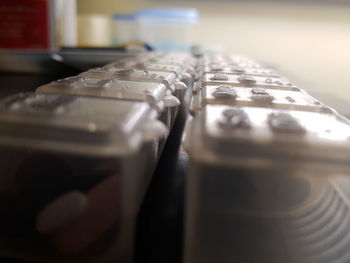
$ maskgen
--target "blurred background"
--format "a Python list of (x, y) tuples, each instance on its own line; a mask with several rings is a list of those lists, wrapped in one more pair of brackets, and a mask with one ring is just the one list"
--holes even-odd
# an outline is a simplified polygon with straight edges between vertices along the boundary
[(160, 1), (138, 0), (125, 1), (101, 0), (97, 2), (92, 0), (78, 0), (77, 5), (78, 14), (104, 14), (109, 16), (115, 13), (129, 13), (144, 7), (165, 6), (171, 7), (176, 6), (197, 8), (200, 14), (200, 19), (194, 31), (194, 43), (219, 48), (230, 53), (243, 54), (263, 61), (277, 67), (281, 73), (289, 77), (320, 97), (333, 96), (340, 100), (350, 101), (350, 1), (318, 0), (303, 1), (287, 0), (266, 1), (262, 0), (257, 1), (231, 0), (212, 1), (206, 0), (184, 1), (168, 0)]
[[(259, 60), (273, 67), (318, 98), (328, 104), (349, 115), (350, 111), (347, 105), (350, 101), (349, 77), (350, 73), (350, 0), (276, 0), (272, 1), (264, 0), (221, 0), (217, 1), (203, 0), (182, 1), (178, 0), (131, 0), (127, 1), (117, 0), (79, 0), (37, 1), (31, 2), (46, 2), (55, 7), (55, 27), (57, 32), (51, 36), (51, 50), (62, 46), (79, 47), (115, 47), (138, 40), (140, 35), (150, 38), (154, 37), (147, 28), (136, 28), (135, 16), (147, 8), (160, 7), (195, 8), (198, 12), (196, 17), (191, 17), (193, 23), (187, 24), (181, 28), (188, 31), (178, 33), (173, 27), (172, 31), (176, 38), (188, 39), (191, 44), (204, 50), (221, 50), (228, 53), (245, 55)], [(23, 4), (24, 0), (2, 0), (0, 12), (6, 12), (6, 6), (16, 3)], [(1, 30), (7, 27), (3, 15)], [(4, 34), (0, 31), (0, 46)], [(185, 15), (182, 19), (188, 19), (191, 14)]]

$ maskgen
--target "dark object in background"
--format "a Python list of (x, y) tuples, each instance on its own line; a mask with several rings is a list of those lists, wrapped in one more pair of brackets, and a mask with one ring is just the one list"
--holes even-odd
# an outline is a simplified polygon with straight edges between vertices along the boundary
[(50, 6), (53, 1), (45, 0), (40, 1), (34, 0), (2, 0), (0, 3), (0, 48), (21, 49), (37, 49), (46, 50), (50, 48), (52, 44), (51, 38), (52, 37), (50, 30)]

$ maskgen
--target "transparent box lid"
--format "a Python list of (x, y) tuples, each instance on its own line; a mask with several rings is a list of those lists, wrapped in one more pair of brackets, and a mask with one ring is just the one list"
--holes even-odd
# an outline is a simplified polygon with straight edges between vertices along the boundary
[[(157, 106), (164, 99), (169, 97), (171, 93), (163, 83), (146, 82), (142, 83), (136, 81), (132, 81), (113, 79), (102, 79), (90, 77), (77, 76), (52, 82), (46, 85), (40, 87), (35, 91), (39, 93), (62, 94), (67, 94), (85, 96), (89, 96), (120, 99), (127, 100), (145, 101), (153, 106)], [(175, 97), (174, 99), (178, 101)]]
[(261, 69), (252, 69), (246, 68), (243, 66), (232, 66), (211, 64), (205, 66), (201, 69), (203, 74), (204, 73), (212, 73), (233, 74), (242, 74), (255, 76), (272, 77), (278, 77), (277, 73), (272, 70), (263, 68)]
[(141, 82), (146, 83), (146, 82), (157, 83), (163, 83), (169, 90), (173, 92), (177, 89), (185, 89), (188, 87), (180, 81), (179, 81), (175, 73), (169, 72), (163, 72), (147, 70), (127, 69), (122, 68), (118, 69), (114, 68), (96, 68), (82, 73), (78, 76), (93, 78), (108, 79), (115, 79), (120, 80)]
[(299, 167), (310, 168), (314, 170), (323, 172), (327, 170), (347, 172), (350, 166), (348, 159), (350, 152), (350, 128), (349, 121), (336, 113), (323, 113), (250, 107), (239, 107), (219, 105), (207, 105), (193, 120), (190, 125), (186, 145), (191, 157), (204, 162), (231, 165), (265, 166), (286, 163), (293, 163)]
[(109, 64), (104, 67), (105, 69), (110, 70), (133, 69), (148, 71), (152, 71), (165, 72), (174, 73), (177, 77), (181, 79), (185, 77), (190, 79), (191, 75), (185, 76), (185, 73), (183, 68), (182, 68), (178, 65), (173, 65), (158, 63), (154, 63), (139, 61), (127, 61), (129, 62), (120, 63), (118, 62)]
[(91, 155), (126, 155), (138, 150), (147, 136), (147, 128), (150, 123), (157, 122), (156, 113), (146, 102), (122, 101), (63, 95), (55, 95), (28, 93), (21, 93), (1, 100), (0, 103), (0, 144), (29, 148), (37, 148)]
[(330, 113), (333, 111), (304, 92), (300, 91), (281, 90), (260, 88), (255, 88), (235, 87), (223, 85), (205, 85), (197, 95), (199, 99), (194, 99), (192, 107), (194, 112), (198, 111), (201, 108), (208, 104), (218, 104), (255, 107), (262, 107), (276, 109), (298, 110)]
[(203, 74), (202, 83), (208, 85), (231, 85), (241, 87), (257, 87), (275, 89), (298, 90), (292, 83), (285, 79), (281, 78), (273, 77), (253, 76), (242, 74), (238, 74), (234, 75), (230, 74), (214, 73), (207, 73)]

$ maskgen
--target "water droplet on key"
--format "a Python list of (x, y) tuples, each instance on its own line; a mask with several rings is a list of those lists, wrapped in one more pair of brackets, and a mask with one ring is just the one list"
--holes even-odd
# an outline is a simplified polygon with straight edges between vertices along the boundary
[(250, 127), (249, 120), (247, 113), (240, 109), (226, 109), (222, 112), (222, 116), (223, 117), (218, 120), (218, 124), (222, 127), (220, 128), (226, 128), (230, 129), (235, 128), (248, 128)]
[(116, 80), (111, 80), (102, 85), (102, 88), (110, 88), (116, 84)]
[(268, 118), (269, 118), (268, 122), (271, 129), (276, 132), (282, 132), (302, 134), (305, 133), (305, 129), (300, 125), (297, 119), (296, 119), (290, 114), (288, 113), (279, 112), (275, 113), (271, 113)]
[(220, 86), (214, 91), (213, 96), (218, 99), (235, 99), (237, 95), (235, 90), (231, 87), (227, 86)]
[(156, 79), (158, 77), (156, 73), (153, 73), (151, 76), (151, 78)]
[(115, 72), (116, 75), (127, 76), (134, 72), (134, 70), (132, 69), (121, 69), (123, 70), (119, 70)]
[(145, 70), (143, 73), (144, 76), (148, 76), (149, 75), (148, 71)]
[(215, 74), (211, 79), (211, 80), (226, 81), (228, 80), (228, 76), (223, 74)]
[(251, 77), (253, 76), (244, 75), (244, 74), (240, 76), (239, 75), (238, 80), (239, 82), (245, 84), (255, 84), (256, 82), (255, 78)]
[(241, 110), (231, 109), (225, 109), (222, 113), (222, 114), (226, 119), (230, 119), (234, 117), (236, 115), (240, 113), (241, 112), (237, 112)]
[(279, 80), (276, 80), (274, 83), (278, 85), (283, 85), (283, 82)]
[(272, 79), (270, 78), (266, 78), (265, 83), (267, 84), (271, 84), (272, 83)]
[(256, 102), (259, 103), (271, 103), (274, 99), (274, 97), (269, 94), (265, 89), (256, 88), (251, 90), (252, 94), (251, 99)]
[(286, 98), (290, 103), (294, 103), (295, 101), (292, 97), (288, 96)]
[(252, 94), (257, 94), (261, 95), (264, 94), (268, 94), (266, 90), (261, 88), (255, 88), (251, 90)]

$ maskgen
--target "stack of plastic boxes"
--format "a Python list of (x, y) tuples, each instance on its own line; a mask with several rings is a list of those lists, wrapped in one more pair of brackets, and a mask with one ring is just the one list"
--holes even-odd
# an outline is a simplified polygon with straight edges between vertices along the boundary
[(309, 262), (350, 262), (350, 206), (333, 175), (348, 173), (350, 166), (350, 126), (347, 120), (269, 69), (252, 60), (219, 54), (204, 55), (198, 66), (197, 81), (194, 85), (194, 94), (191, 104), (192, 119), (188, 126), (185, 145), (190, 157), (189, 172), (186, 184), (186, 218), (185, 263), (219, 262), (224, 263), (241, 262), (292, 263)]
[(0, 101), (0, 152), (1, 156), (0, 201), (0, 256), (6, 258), (16, 258), (41, 262), (132, 262), (136, 216), (169, 132), (175, 124), (183, 124), (187, 114), (187, 99), (193, 94), (190, 107), (192, 118), (187, 127), (185, 145), (190, 158), (189, 171), (186, 182), (186, 208), (185, 263), (233, 262), (308, 263), (350, 262), (350, 219), (348, 181), (337, 174), (349, 174), (350, 126), (349, 121), (273, 71), (250, 59), (222, 54), (206, 54), (197, 61), (191, 55), (183, 53), (149, 53), (121, 58), (117, 62), (39, 87), (35, 93), (25, 93), (12, 96)]
[[(174, 123), (183, 98), (176, 91), (190, 88), (180, 80), (178, 75), (172, 71), (141, 70), (125, 68), (114, 68), (110, 66), (94, 69), (73, 77), (52, 82), (37, 89), (36, 93), (24, 93), (9, 97), (0, 102), (0, 126), (1, 182), (0, 199), (2, 211), (0, 218), (0, 253), (2, 257), (17, 258), (42, 262), (131, 262), (132, 258), (136, 216), (167, 136)], [(158, 59), (158, 55), (151, 53), (150, 58)], [(185, 55), (189, 60), (191, 55)]]

